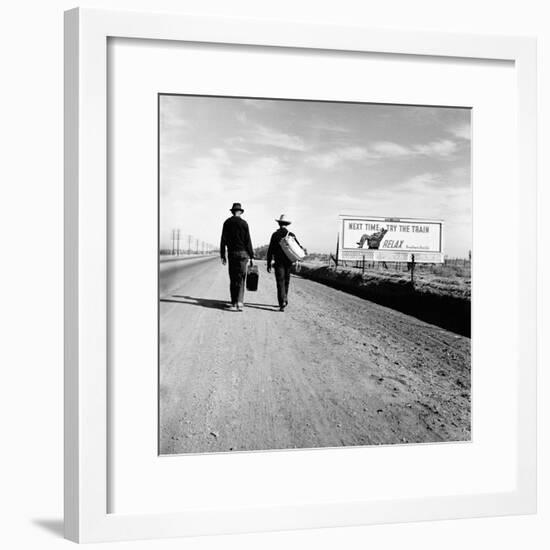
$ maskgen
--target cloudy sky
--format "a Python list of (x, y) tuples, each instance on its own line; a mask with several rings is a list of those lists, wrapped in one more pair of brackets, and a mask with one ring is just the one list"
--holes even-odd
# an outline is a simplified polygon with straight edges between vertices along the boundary
[(245, 210), (244, 217), (249, 223), (254, 247), (266, 244), (276, 227), (274, 219), (283, 213), (293, 220), (293, 229), (304, 246), (311, 252), (333, 252), (336, 244), (337, 215), (347, 213), (389, 217), (421, 217), (443, 219), (447, 255), (465, 257), (471, 247), (470, 113), (467, 109), (247, 99), (177, 96), (162, 95), (160, 103), (160, 211), (161, 248), (170, 248), (170, 235), (173, 228), (217, 245), (222, 225), (233, 202), (241, 202)]

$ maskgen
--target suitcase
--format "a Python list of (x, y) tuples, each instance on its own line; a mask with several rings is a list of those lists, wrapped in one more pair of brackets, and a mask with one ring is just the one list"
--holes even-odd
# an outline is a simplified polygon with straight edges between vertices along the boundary
[(291, 236), (289, 231), (286, 236), (281, 239), (279, 243), (281, 248), (288, 259), (293, 263), (297, 261), (303, 260), (305, 256), (305, 252), (295, 239), (294, 236)]
[(257, 265), (250, 265), (247, 267), (246, 284), (246, 289), (249, 291), (257, 291), (259, 279), (259, 273)]

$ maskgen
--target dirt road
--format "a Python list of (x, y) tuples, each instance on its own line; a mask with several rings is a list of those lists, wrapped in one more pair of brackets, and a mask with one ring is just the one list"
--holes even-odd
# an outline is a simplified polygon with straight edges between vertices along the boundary
[(274, 276), (267, 274), (262, 262), (259, 291), (245, 294), (245, 309), (243, 313), (227, 311), (229, 293), (227, 268), (221, 266), (218, 258), (170, 262), (170, 268), (161, 267), (160, 340), (160, 454), (380, 444), (470, 440), (470, 340), (387, 308), (309, 280), (292, 276), (288, 308), (284, 313), (278, 312)]

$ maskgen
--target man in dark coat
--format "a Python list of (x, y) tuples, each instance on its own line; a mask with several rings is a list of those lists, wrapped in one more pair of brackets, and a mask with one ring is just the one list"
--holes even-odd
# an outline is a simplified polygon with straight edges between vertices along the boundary
[[(245, 212), (240, 203), (234, 203), (231, 209), (232, 216), (224, 222), (222, 232), (220, 246), (220, 253), (222, 264), (228, 263), (228, 268), (230, 281), (231, 311), (243, 311), (244, 291), (247, 265), (249, 261), (253, 259), (254, 255), (248, 224), (241, 216)], [(227, 249), (227, 260), (226, 257), (226, 247)]]
[(274, 266), (278, 300), (280, 311), (283, 312), (288, 304), (288, 297), (290, 277), (292, 262), (285, 254), (280, 245), (280, 241), (289, 234), (296, 239), (295, 234), (288, 230), (287, 226), (291, 224), (290, 220), (286, 219), (285, 215), (281, 214), (280, 218), (275, 220), (279, 225), (279, 229), (272, 234), (267, 254), (267, 270), (270, 274), (272, 267), (272, 261), (275, 261)]

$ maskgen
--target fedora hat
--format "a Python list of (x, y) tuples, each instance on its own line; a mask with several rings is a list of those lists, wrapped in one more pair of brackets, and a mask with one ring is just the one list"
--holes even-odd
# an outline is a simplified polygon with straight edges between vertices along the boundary
[(279, 218), (280, 219), (275, 219), (276, 222), (287, 225), (291, 224), (292, 222), (286, 218), (285, 214), (281, 214)]
[(244, 210), (241, 205), (241, 203), (233, 203), (232, 207), (230, 209), (231, 212), (238, 211), (244, 212)]

